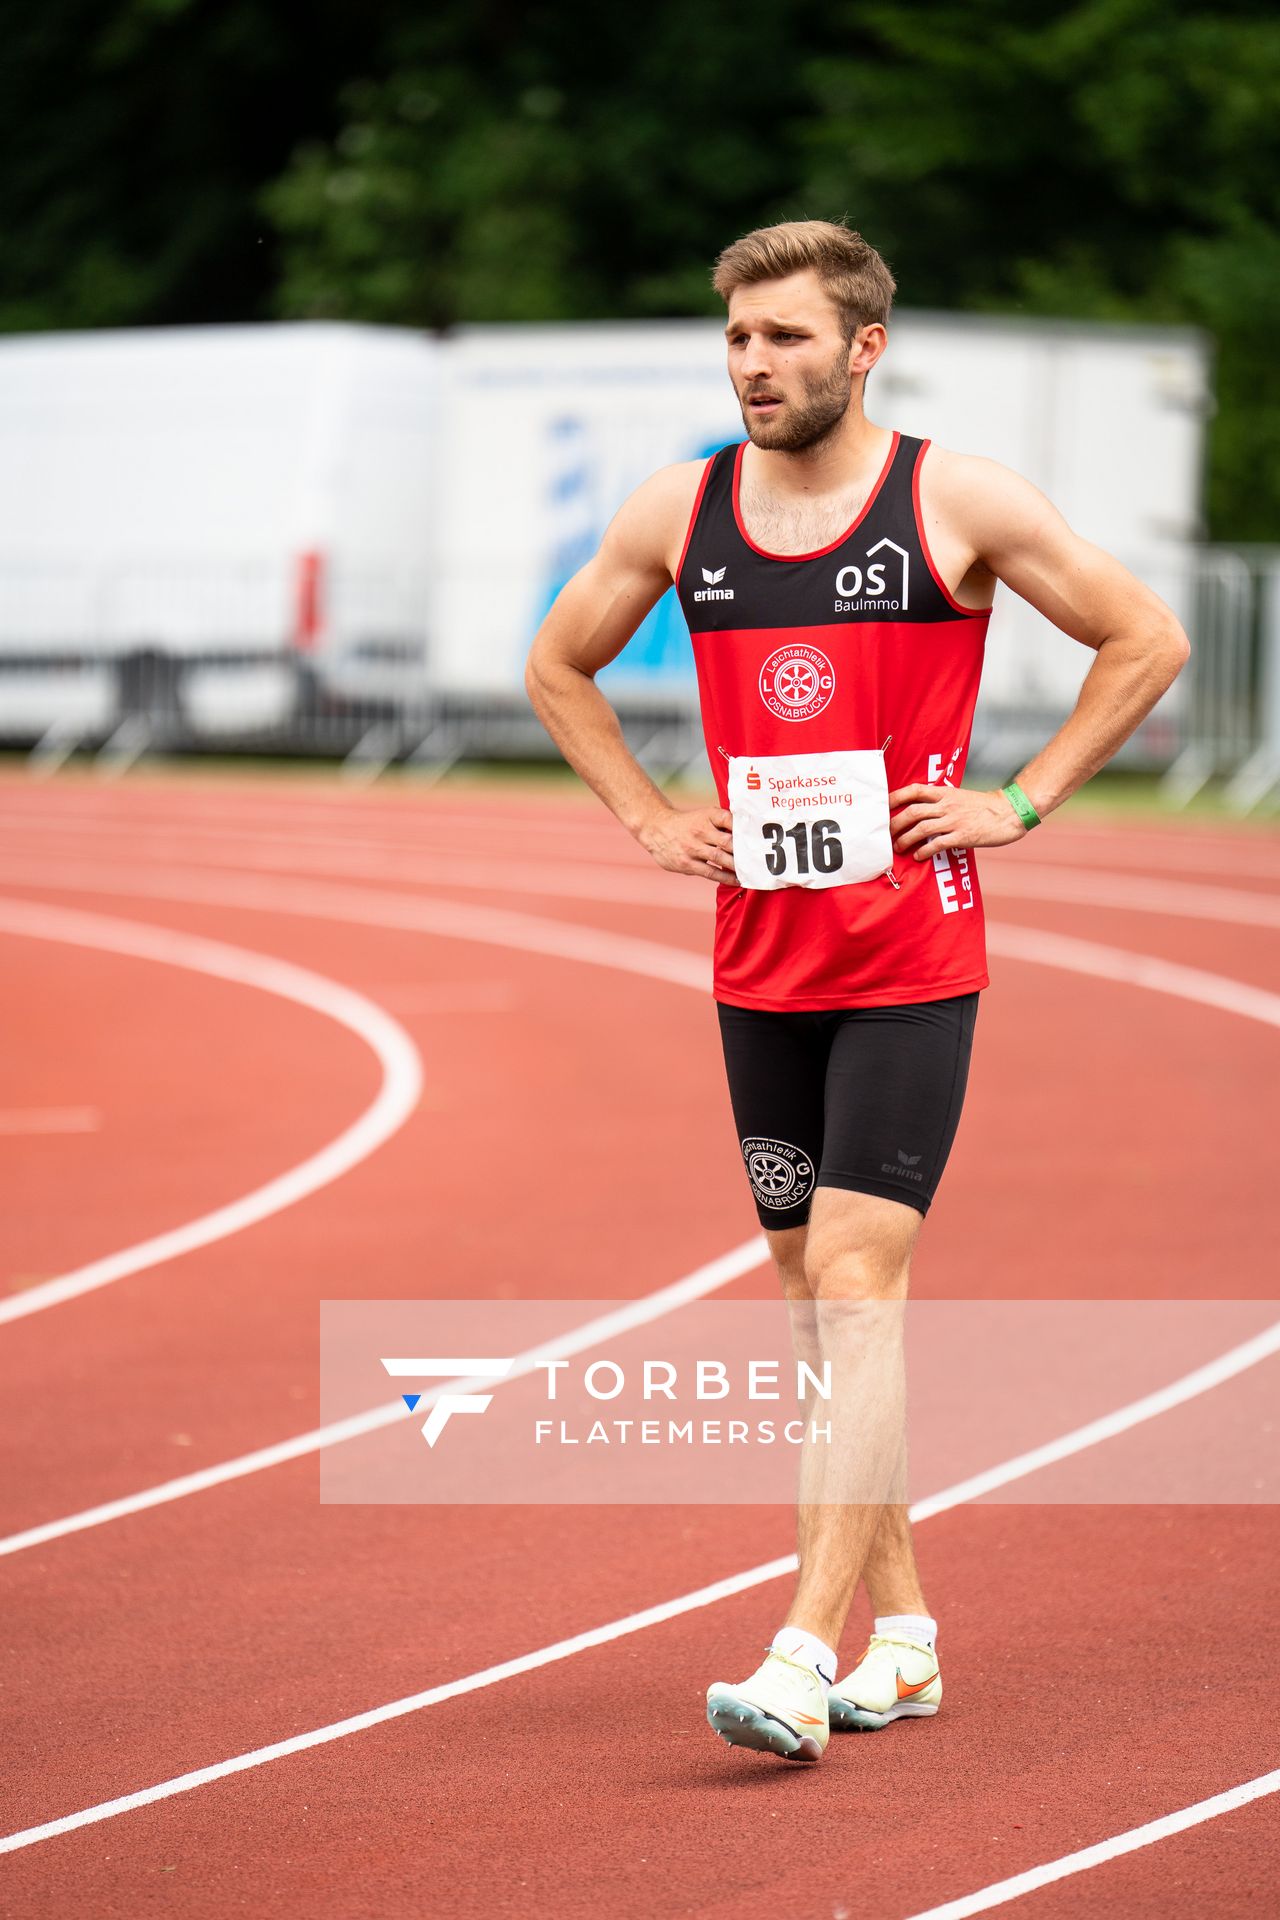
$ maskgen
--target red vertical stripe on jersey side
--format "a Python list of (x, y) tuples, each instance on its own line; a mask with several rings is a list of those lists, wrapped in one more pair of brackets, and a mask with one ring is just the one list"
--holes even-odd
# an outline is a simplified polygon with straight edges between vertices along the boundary
[(735, 458), (731, 492), (734, 515), (739, 532), (748, 546), (761, 557), (784, 562), (814, 560), (834, 552), (848, 540), (870, 511), (891, 469), (899, 448), (900, 434), (895, 430), (881, 471), (863, 506), (849, 527), (836, 539), (827, 545), (811, 552), (788, 554), (776, 554), (759, 546), (749, 535), (740, 507), (740, 482), (742, 461), (747, 442), (740, 443)]
[(959, 601), (948, 588), (933, 559), (926, 534), (920, 494), (920, 475), (924, 456), (932, 442), (926, 439), (921, 442), (912, 477), (912, 495), (915, 523), (922, 552), (932, 578), (949, 605), (957, 611), (971, 617), (989, 617), (991, 608), (974, 608)]
[(674, 579), (675, 584), (678, 588), (700, 508), (711, 471), (716, 456), (712, 455), (706, 462), (696, 493)]

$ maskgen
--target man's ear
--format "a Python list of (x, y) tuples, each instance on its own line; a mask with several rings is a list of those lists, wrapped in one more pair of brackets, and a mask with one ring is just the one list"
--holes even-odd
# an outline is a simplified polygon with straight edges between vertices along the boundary
[(849, 370), (851, 375), (867, 374), (882, 356), (887, 346), (887, 332), (882, 323), (871, 323), (865, 327), (859, 328), (850, 346)]

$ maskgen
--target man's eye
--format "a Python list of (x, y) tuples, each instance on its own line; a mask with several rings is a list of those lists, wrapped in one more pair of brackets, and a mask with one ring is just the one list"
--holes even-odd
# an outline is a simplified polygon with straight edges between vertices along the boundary
[(800, 337), (793, 332), (779, 330), (774, 333), (773, 338), (780, 341), (788, 341)]

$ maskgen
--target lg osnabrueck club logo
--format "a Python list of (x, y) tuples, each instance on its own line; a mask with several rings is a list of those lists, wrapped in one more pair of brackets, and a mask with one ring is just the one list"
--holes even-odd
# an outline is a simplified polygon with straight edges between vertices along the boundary
[(764, 663), (759, 674), (759, 694), (767, 709), (778, 718), (793, 722), (814, 718), (828, 706), (834, 694), (836, 683), (834, 667), (826, 654), (813, 646), (794, 643), (778, 648)]

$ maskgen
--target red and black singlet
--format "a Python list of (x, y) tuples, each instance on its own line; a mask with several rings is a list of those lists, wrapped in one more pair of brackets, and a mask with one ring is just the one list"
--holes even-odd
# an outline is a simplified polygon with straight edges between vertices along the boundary
[[(693, 641), (707, 750), (722, 805), (727, 805), (727, 757), (886, 749), (885, 768), (889, 791), (917, 782), (961, 783), (979, 685), (989, 612), (965, 608), (946, 590), (929, 555), (919, 507), (919, 468), (928, 442), (895, 434), (882, 472), (855, 524), (832, 545), (801, 556), (776, 556), (757, 546), (746, 531), (738, 498), (744, 443), (724, 448), (708, 462), (694, 507), (676, 585)], [(983, 912), (973, 852), (954, 851), (920, 863), (910, 853), (894, 858), (895, 887), (887, 878), (819, 891), (718, 889), (713, 994), (723, 1003), (772, 1011), (805, 1011), (914, 1002), (962, 994), (987, 985)]]

